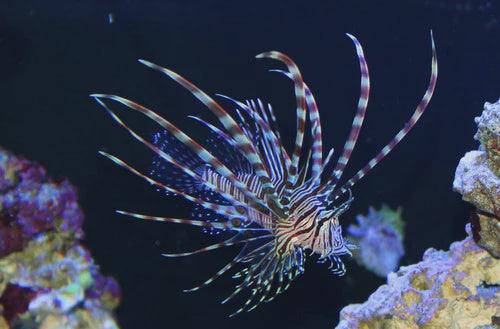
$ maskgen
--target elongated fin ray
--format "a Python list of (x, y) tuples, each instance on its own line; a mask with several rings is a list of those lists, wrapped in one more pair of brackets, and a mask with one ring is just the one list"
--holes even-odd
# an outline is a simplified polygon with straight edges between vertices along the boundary
[[(319, 112), (317, 104), (313, 94), (312, 93), (306, 83), (304, 83), (305, 93), (306, 102), (309, 116), (309, 120), (311, 124), (311, 135), (313, 140), (312, 147), (312, 159), (313, 163), (311, 169), (312, 176), (316, 176), (321, 168), (322, 162), (323, 151), (322, 140), (322, 132)], [(269, 72), (275, 72), (280, 73), (284, 75), (293, 80), (291, 73), (281, 70), (274, 69)]]
[(169, 155), (154, 145), (147, 141), (136, 133), (123, 122), (114, 112), (109, 109), (103, 101), (98, 98), (94, 98), (107, 112), (117, 123), (125, 129), (136, 139), (145, 145), (163, 159), (170, 163), (187, 175), (197, 181), (203, 183), (203, 185), (212, 190), (216, 193), (222, 196), (233, 204), (246, 208), (250, 206), (237, 200), (231, 195), (223, 191), (216, 186), (203, 179), (203, 178), (187, 167), (180, 163)]
[(304, 165), (299, 172), (298, 176), (297, 185), (300, 188), (304, 183), (306, 179), (309, 168), (309, 163), (311, 158), (312, 150), (309, 150), (306, 160), (304, 163)]
[(227, 264), (220, 270), (218, 272), (202, 283), (194, 287), (189, 289), (185, 289), (184, 292), (193, 292), (198, 290), (210, 284), (229, 270), (238, 264), (238, 261), (236, 257), (235, 260), (232, 261)]
[[(370, 87), (369, 74), (362, 47), (354, 36), (347, 34), (355, 46), (361, 73), (361, 91), (351, 129), (337, 163), (333, 165), (333, 148), (323, 162), (320, 119), (316, 102), (296, 65), (287, 55), (274, 51), (260, 54), (256, 57), (277, 59), (286, 65), (288, 71), (274, 70), (293, 80), (297, 109), (297, 133), (291, 160), (282, 144), (279, 133), (276, 129), (276, 118), (270, 105), (266, 108), (259, 99), (240, 102), (226, 96), (222, 96), (236, 104), (234, 119), (215, 101), (193, 84), (176, 73), (152, 63), (141, 60), (142, 64), (165, 74), (187, 89), (215, 115), (223, 126), (219, 128), (197, 117), (192, 117), (208, 128), (211, 134), (206, 149), (159, 115), (143, 106), (118, 96), (101, 94), (92, 96), (111, 116), (135, 138), (159, 155), (158, 164), (149, 176), (137, 170), (118, 158), (105, 152), (101, 154), (135, 175), (161, 189), (195, 203), (194, 219), (153, 216), (119, 210), (118, 213), (142, 220), (182, 224), (216, 230), (235, 231), (235, 235), (223, 241), (190, 252), (162, 254), (166, 257), (183, 257), (241, 244), (243, 246), (237, 256), (201, 284), (184, 291), (196, 291), (208, 285), (240, 264), (233, 278), (238, 278), (239, 283), (222, 304), (236, 297), (243, 298), (239, 308), (231, 316), (250, 311), (287, 290), (292, 282), (304, 272), (306, 250), (320, 255), (320, 260), (329, 259), (332, 273), (342, 275), (346, 271), (340, 256), (350, 254), (351, 244), (343, 238), (339, 218), (352, 202), (351, 188), (390, 153), (414, 126), (426, 109), (434, 92), (438, 69), (434, 42), (431, 31), (432, 53), (431, 78), (425, 94), (407, 123), (368, 163), (343, 185), (339, 183), (357, 141), (366, 112)], [(151, 144), (132, 130), (104, 103), (108, 98), (145, 115), (164, 128), (164, 140), (156, 134)], [(310, 124), (312, 142), (310, 149), (303, 150), (306, 124)], [(348, 200), (332, 208), (332, 202), (349, 191)], [(175, 174), (171, 181), (163, 181), (161, 175), (162, 170)]]
[(225, 216), (229, 218), (235, 218), (246, 219), (243, 215), (238, 213), (233, 206), (226, 206), (208, 202), (192, 196), (188, 194), (167, 186), (145, 175), (126, 163), (122, 160), (110, 154), (101, 151), (100, 154), (111, 160), (118, 165), (122, 167), (135, 175), (145, 180), (152, 185), (154, 185), (166, 191), (182, 197), (191, 202), (196, 203), (207, 209), (209, 209), (221, 215)]
[[(259, 106), (258, 110), (260, 110), (261, 116), (263, 118), (267, 125), (263, 128), (267, 141), (270, 145), (274, 151), (275, 156), (277, 160), (276, 163), (279, 167), (278, 169), (279, 173), (278, 178), (275, 183), (275, 185), (279, 193), (278, 186), (283, 183), (289, 169), (291, 162), (289, 156), (284, 148), (277, 128), (275, 133), (271, 126), (270, 127), (271, 121), (269, 120), (269, 116), (266, 111), (266, 107), (259, 99), (258, 102)], [(272, 109), (270, 103), (267, 108), (270, 113)], [(272, 117), (273, 123), (276, 125), (275, 117)]]
[(236, 142), (233, 139), (218, 128), (202, 119), (198, 117), (190, 115), (188, 117), (195, 120), (199, 122), (207, 127), (217, 135), (234, 147), (236, 146)]
[(238, 244), (242, 244), (253, 241), (262, 239), (271, 238), (272, 238), (272, 235), (261, 235), (263, 236), (254, 237), (243, 240), (239, 240), (233, 241), (232, 239), (219, 243), (208, 246), (194, 251), (181, 253), (169, 254), (165, 253), (161, 256), (168, 257), (183, 257), (192, 255), (202, 253), (213, 250)]
[(252, 143), (245, 135), (241, 129), (231, 116), (214, 100), (204, 92), (192, 83), (178, 74), (168, 69), (145, 60), (140, 59), (140, 63), (152, 69), (163, 73), (178, 83), (192, 93), (192, 95), (204, 104), (218, 119), (224, 127), (230, 134), (236, 142), (238, 147), (246, 157), (253, 167), (263, 186), (265, 194), (267, 194), (272, 201), (274, 210), (280, 212), (282, 207), (278, 200), (278, 197), (275, 189), (271, 182), (266, 169), (262, 162), (258, 152)]
[(260, 210), (274, 211), (268, 205), (258, 198), (248, 189), (246, 185), (237, 178), (221, 161), (216, 158), (208, 151), (171, 123), (154, 112), (141, 105), (119, 96), (102, 94), (93, 94), (92, 97), (99, 99), (110, 99), (122, 104), (128, 108), (139, 112), (147, 116), (171, 133), (176, 138), (197, 154), (198, 157), (210, 165), (222, 176), (226, 178), (239, 190), (252, 201), (252, 203)]
[(352, 40), (355, 45), (360, 67), (361, 75), (361, 91), (356, 112), (349, 135), (347, 139), (342, 153), (333, 171), (332, 176), (325, 185), (327, 186), (330, 191), (334, 189), (344, 170), (349, 160), (357, 141), (365, 116), (368, 103), (370, 88), (370, 83), (368, 67), (365, 58), (362, 46), (356, 38), (350, 34), (346, 35)]
[(219, 229), (227, 229), (227, 223), (202, 221), (182, 219), (168, 217), (154, 216), (136, 213), (120, 210), (116, 210), (117, 213), (120, 214), (132, 217), (143, 220), (171, 223), (181, 224), (195, 226)]
[(285, 165), (286, 169), (285, 173), (288, 173), (290, 169), (291, 165), (291, 161), (288, 154), (283, 146), (282, 140), (276, 117), (274, 113), (274, 111), (271, 105), (272, 104), (268, 104), (267, 109), (270, 115), (272, 123), (275, 129), (273, 131), (275, 134), (279, 142), (280, 147), (284, 154), (283, 153), (285, 160)]
[(410, 119), (388, 144), (384, 146), (378, 154), (372, 159), (339, 189), (334, 192), (335, 193), (330, 194), (329, 199), (332, 200), (337, 198), (342, 194), (348, 191), (353, 186), (389, 154), (395, 147), (408, 133), (415, 125), (428, 106), (434, 92), (436, 84), (438, 72), (437, 57), (432, 31), (431, 32), (432, 58), (430, 79), (428, 87), (422, 99)]
[(312, 177), (311, 181), (311, 185), (313, 186), (319, 183), (321, 176), (332, 159), (334, 153), (334, 149), (332, 148), (327, 155), (324, 162), (316, 175)]
[(212, 135), (206, 140), (213, 155), (217, 158), (222, 160), (227, 167), (239, 177), (240, 175), (250, 173), (253, 175), (254, 171), (251, 165), (243, 154), (235, 147), (236, 143), (231, 137), (217, 127), (198, 117), (194, 116), (187, 116), (190, 118), (195, 120), (209, 129)]
[(301, 73), (297, 66), (290, 57), (282, 53), (275, 51), (271, 51), (269, 52), (265, 52), (257, 55), (256, 58), (270, 58), (278, 60), (284, 63), (287, 67), (292, 76), (294, 83), (295, 92), (297, 103), (297, 131), (294, 150), (292, 156), (291, 166), (289, 170), (289, 175), (287, 179), (287, 184), (283, 198), (283, 201), (285, 209), (289, 209), (289, 197), (292, 187), (295, 185), (297, 176), (298, 168), (302, 147), (305, 129), (306, 117), (306, 108), (305, 89)]
[(288, 155), (285, 150), (281, 142), (275, 134), (269, 125), (259, 114), (254, 111), (247, 105), (228, 96), (220, 94), (215, 94), (218, 96), (228, 100), (232, 102), (253, 117), (264, 131), (264, 135), (269, 141), (272, 146), (274, 151), (279, 157), (281, 165), (283, 171), (286, 170), (286, 160), (290, 161)]

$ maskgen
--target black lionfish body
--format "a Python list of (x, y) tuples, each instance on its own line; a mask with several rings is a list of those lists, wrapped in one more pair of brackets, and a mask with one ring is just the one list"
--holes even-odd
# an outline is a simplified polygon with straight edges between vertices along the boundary
[[(357, 109), (348, 138), (336, 163), (332, 161), (333, 149), (323, 158), (322, 135), (319, 112), (314, 98), (295, 63), (287, 55), (274, 51), (263, 53), (255, 57), (275, 59), (283, 63), (287, 70), (272, 70), (284, 75), (293, 81), (297, 106), (297, 133), (291, 157), (284, 148), (276, 126), (276, 120), (270, 104), (266, 105), (259, 100), (241, 102), (226, 96), (216, 95), (235, 108), (230, 115), (218, 102), (187, 80), (174, 72), (144, 60), (139, 61), (150, 68), (163, 73), (185, 88), (215, 115), (220, 124), (219, 128), (197, 117), (192, 117), (207, 128), (211, 137), (205, 147), (158, 114), (137, 103), (115, 95), (96, 94), (91, 95), (109, 114), (115, 121), (157, 155), (156, 168), (148, 175), (137, 170), (109, 153), (100, 152), (122, 167), (168, 193), (185, 198), (194, 204), (193, 219), (182, 219), (147, 215), (124, 211), (117, 212), (140, 219), (199, 226), (209, 230), (234, 232), (232, 236), (225, 241), (194, 251), (178, 254), (163, 254), (167, 257), (187, 256), (233, 245), (243, 245), (238, 255), (209, 279), (188, 291), (194, 291), (209, 284), (228, 271), (238, 268), (233, 277), (240, 281), (234, 291), (223, 303), (240, 294), (246, 294), (243, 304), (234, 314), (252, 310), (261, 303), (270, 301), (289, 287), (290, 283), (304, 272), (305, 251), (318, 255), (320, 262), (327, 262), (334, 273), (344, 275), (345, 268), (340, 258), (354, 248), (342, 235), (340, 217), (352, 203), (351, 188), (386, 156), (409, 132), (425, 110), (433, 94), (437, 76), (437, 63), (434, 42), (432, 38), (432, 64), (430, 82), (426, 92), (410, 119), (388, 144), (351, 178), (342, 184), (338, 184), (356, 143), (363, 121), (368, 102), (370, 87), (369, 74), (362, 47), (355, 36), (347, 35), (355, 44), (361, 72), (361, 92)], [(107, 105), (106, 100), (122, 104), (125, 108), (142, 113), (163, 128), (151, 143), (129, 128)], [(310, 127), (311, 145), (307, 151), (302, 149), (307, 119)], [(301, 159), (301, 154), (308, 154), (306, 158)], [(168, 178), (161, 171), (169, 172)]]

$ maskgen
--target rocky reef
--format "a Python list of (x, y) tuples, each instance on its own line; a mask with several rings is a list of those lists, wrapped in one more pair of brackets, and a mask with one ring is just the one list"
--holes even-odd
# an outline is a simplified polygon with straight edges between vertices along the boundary
[(440, 251), (430, 248), (424, 253), (423, 260), (417, 264), (401, 267), (397, 272), (388, 274), (387, 284), (380, 287), (363, 303), (349, 305), (341, 310), (339, 323), (337, 329), (447, 328), (466, 329), (491, 329), (500, 327), (500, 247), (499, 203), (500, 181), (498, 177), (500, 166), (500, 101), (494, 104), (486, 103), (483, 114), (475, 120), (479, 129), (474, 137), (480, 142), (479, 150), (469, 152), (461, 159), (456, 171), (453, 189), (461, 194), (464, 200), (473, 204), (477, 208), (466, 227), (467, 236), (464, 240), (452, 243), (449, 251)]
[(453, 243), (447, 252), (431, 248), (426, 251), (421, 262), (413, 265), (401, 267), (399, 271), (389, 274), (387, 284), (379, 287), (364, 304), (353, 304), (343, 308), (340, 314), (340, 322), (336, 329), (420, 328), (422, 329), (439, 328), (476, 329), (496, 328), (492, 324), (500, 324), (500, 309), (499, 305), (500, 291), (500, 262), (476, 244), (470, 235), (465, 240)]
[(88, 251), (81, 245), (83, 214), (78, 205), (76, 190), (68, 181), (64, 180), (56, 182), (48, 177), (44, 167), (16, 156), (0, 148), (0, 328), (118, 328), (112, 312), (119, 302), (120, 293), (118, 285), (112, 278), (103, 276)]
[(500, 176), (500, 100), (493, 104), (486, 102), (482, 116), (474, 118), (478, 128), (474, 138), (481, 143), (478, 150), (468, 152), (460, 161), (455, 174), (453, 189), (461, 194), (464, 201), (472, 203), (478, 210), (471, 215), (471, 221), (474, 240), (481, 246), (487, 250), (496, 258), (500, 258)]
[(348, 228), (348, 239), (359, 247), (355, 252), (354, 256), (357, 262), (369, 270), (377, 275), (385, 278), (389, 273), (396, 270), (399, 266), (399, 262), (404, 253), (403, 239), (404, 235), (404, 223), (401, 216), (401, 209), (393, 210), (384, 204), (379, 211), (370, 207), (367, 215), (356, 215), (357, 224), (351, 224)]

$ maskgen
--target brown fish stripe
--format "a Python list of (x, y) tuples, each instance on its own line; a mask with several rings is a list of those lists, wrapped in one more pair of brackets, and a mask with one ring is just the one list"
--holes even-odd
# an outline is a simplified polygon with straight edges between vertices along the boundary
[[(320, 119), (319, 111), (314, 96), (305, 82), (304, 83), (305, 97), (308, 111), (309, 115), (309, 120), (311, 124), (311, 135), (313, 139), (313, 143), (312, 147), (313, 153), (312, 157), (313, 159), (312, 176), (315, 176), (318, 172), (322, 163), (322, 135)], [(282, 74), (293, 80), (292, 74), (288, 72), (281, 70), (270, 70), (273, 72), (277, 72)]]
[(306, 109), (305, 89), (300, 71), (291, 58), (284, 54), (274, 51), (259, 54), (255, 58), (270, 58), (278, 60), (284, 63), (287, 67), (291, 75), (294, 82), (296, 99), (297, 101), (297, 131), (294, 150), (292, 154), (292, 160), (282, 201), (285, 211), (289, 209), (288, 205), (289, 203), (289, 195), (296, 181), (297, 170), (299, 163), (305, 129)]
[(334, 199), (346, 192), (387, 156), (414, 126), (426, 109), (434, 92), (436, 84), (438, 72), (437, 59), (436, 51), (433, 36), (431, 30), (432, 59), (431, 64), (431, 72), (429, 84), (425, 94), (415, 110), (409, 121), (404, 126), (387, 145), (383, 147), (379, 153), (373, 158), (360, 170), (339, 189), (332, 194), (330, 199)]
[[(326, 263), (333, 274), (342, 275), (346, 272), (340, 256), (351, 255), (352, 245), (343, 238), (339, 217), (349, 208), (352, 201), (351, 188), (390, 153), (414, 126), (426, 109), (434, 92), (437, 76), (437, 63), (435, 46), (431, 33), (432, 49), (432, 64), (430, 81), (425, 94), (407, 123), (398, 132), (365, 166), (339, 188), (337, 185), (351, 156), (359, 135), (366, 111), (370, 89), (369, 73), (362, 46), (355, 37), (348, 34), (355, 46), (360, 68), (361, 78), (360, 95), (355, 116), (346, 142), (330, 177), (326, 177), (324, 170), (330, 167), (334, 152), (330, 150), (323, 162), (323, 149), (320, 117), (316, 101), (295, 63), (287, 55), (274, 51), (262, 53), (256, 57), (278, 59), (287, 66), (288, 71), (276, 70), (292, 80), (297, 104), (297, 133), (291, 158), (283, 147), (272, 105), (265, 106), (259, 99), (240, 102), (225, 96), (235, 104), (238, 123), (216, 102), (193, 84), (174, 72), (146, 61), (140, 61), (149, 67), (164, 73), (189, 91), (215, 115), (223, 126), (224, 131), (199, 118), (195, 118), (224, 140), (247, 159), (254, 171), (248, 173), (231, 170), (219, 159), (168, 121), (142, 106), (120, 97), (111, 95), (92, 95), (112, 117), (134, 137), (162, 158), (175, 166), (200, 184), (200, 191), (206, 187), (209, 191), (225, 198), (230, 205), (209, 202), (161, 183), (140, 172), (121, 160), (107, 153), (101, 153), (130, 172), (158, 187), (219, 214), (224, 220), (193, 220), (153, 216), (122, 211), (118, 213), (145, 220), (183, 224), (219, 230), (229, 230), (235, 233), (230, 239), (190, 252), (163, 255), (167, 257), (187, 256), (239, 244), (244, 245), (240, 253), (208, 279), (187, 291), (199, 290), (237, 266), (241, 266), (233, 276), (241, 281), (223, 303), (245, 293), (242, 305), (230, 316), (254, 309), (263, 302), (270, 301), (290, 287), (291, 282), (303, 273), (306, 251), (319, 255), (319, 260)], [(195, 172), (134, 132), (103, 103), (105, 98), (114, 100), (151, 118), (197, 155), (206, 165)], [(307, 116), (310, 124), (311, 145), (304, 151), (308, 158), (301, 160)], [(349, 198), (337, 206), (334, 201), (348, 191)]]
[(230, 134), (236, 142), (238, 147), (243, 151), (243, 154), (248, 160), (253, 167), (266, 189), (266, 193), (272, 201), (274, 209), (281, 209), (274, 186), (270, 182), (267, 170), (263, 165), (260, 157), (256, 149), (249, 139), (245, 135), (241, 129), (231, 116), (214, 100), (191, 82), (174, 72), (158, 65), (144, 60), (140, 60), (141, 63), (155, 70), (162, 72), (187, 89), (210, 110), (217, 117), (224, 127)]
[(187, 200), (196, 203), (221, 215), (226, 216), (230, 218), (236, 218), (234, 217), (245, 218), (240, 214), (238, 214), (233, 206), (225, 206), (208, 202), (192, 196), (188, 194), (167, 186), (141, 173), (131, 166), (126, 163), (122, 160), (112, 155), (105, 152), (99, 152), (103, 155), (114, 162), (118, 165), (124, 168), (135, 175), (144, 179), (149, 183), (176, 195), (183, 197)]
[[(235, 205), (239, 209), (238, 211), (240, 214), (245, 212), (247, 207), (252, 207), (246, 203), (241, 203), (235, 199), (234, 199), (232, 195), (226, 193), (219, 189), (214, 185), (210, 184), (197, 174), (185, 166), (181, 164), (177, 161), (154, 145), (144, 139), (136, 133), (123, 122), (114, 112), (110, 110), (102, 100), (98, 96), (100, 95), (93, 95), (94, 99), (102, 106), (113, 119), (131, 134), (134, 138), (138, 140), (149, 148), (158, 155), (194, 179), (201, 182), (210, 189), (219, 194)], [(116, 163), (120, 165), (115, 159), (108, 157)], [(103, 151), (101, 154), (106, 155)], [(244, 208), (242, 213), (241, 209)]]
[(357, 141), (365, 116), (368, 103), (370, 88), (370, 84), (369, 73), (367, 64), (362, 47), (359, 42), (354, 36), (347, 34), (355, 44), (357, 54), (361, 73), (361, 90), (356, 113), (352, 125), (351, 130), (347, 139), (342, 153), (333, 171), (333, 175), (326, 184), (331, 189), (333, 189), (340, 178), (349, 160)]
[(116, 95), (92, 95), (96, 98), (105, 98), (113, 100), (122, 104), (129, 108), (144, 114), (171, 133), (175, 138), (188, 147), (202, 159), (211, 165), (223, 176), (230, 180), (234, 185), (237, 188), (249, 198), (254, 206), (260, 211), (272, 211), (272, 209), (267, 206), (264, 201), (259, 199), (252, 193), (248, 190), (246, 185), (237, 179), (237, 177), (222, 163), (204, 148), (179, 129), (174, 125), (154, 112), (141, 105)]
[[(257, 112), (257, 107), (253, 101), (248, 102), (248, 105), (238, 101), (230, 97), (220, 94), (216, 94), (219, 96), (229, 100), (239, 107), (244, 111), (254, 118), (264, 132), (264, 137), (274, 146), (274, 150), (281, 161), (282, 169), (286, 168), (285, 167), (285, 162), (288, 157), (282, 146), (280, 141), (274, 133), (269, 125)], [(259, 104), (262, 114), (264, 110), (262, 104), (259, 99)]]

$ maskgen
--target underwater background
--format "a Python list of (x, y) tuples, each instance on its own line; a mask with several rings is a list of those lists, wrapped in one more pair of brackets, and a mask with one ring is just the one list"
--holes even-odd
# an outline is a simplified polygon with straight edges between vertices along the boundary
[[(349, 178), (395, 134), (417, 106), (427, 86), (431, 55), (429, 31), (433, 29), (440, 69), (436, 90), (428, 110), (404, 141), (376, 169), (354, 188), (355, 202), (341, 219), (344, 229), (371, 206), (379, 208), (384, 202), (393, 208), (401, 207), (406, 225), (402, 265), (418, 262), (426, 248), (447, 249), (451, 242), (462, 239), (470, 209), (451, 188), (456, 165), (465, 152), (478, 146), (472, 138), (476, 129), (473, 118), (481, 113), (484, 101), (495, 102), (500, 92), (498, 1), (247, 1), (2, 1), (0, 5), (0, 146), (41, 163), (54, 178), (68, 178), (77, 189), (84, 214), (85, 243), (104, 272), (115, 277), (122, 288), (122, 301), (116, 316), (122, 328), (271, 328), (332, 328), (338, 321), (339, 310), (347, 304), (363, 302), (384, 280), (346, 258), (347, 274), (339, 279), (309, 258), (305, 274), (286, 293), (254, 311), (231, 319), (227, 317), (235, 308), (217, 302), (229, 294), (236, 281), (227, 277), (194, 294), (181, 292), (214, 273), (236, 254), (238, 247), (180, 259), (165, 259), (159, 254), (195, 249), (217, 239), (190, 227), (136, 221), (113, 213), (116, 208), (183, 218), (191, 211), (188, 204), (165, 196), (97, 154), (98, 149), (108, 151), (142, 168), (149, 168), (154, 156), (115, 125), (88, 95), (97, 92), (116, 94), (140, 101), (197, 137), (197, 125), (186, 119), (186, 115), (206, 113), (205, 108), (180, 87), (136, 62), (141, 57), (179, 72), (211, 94), (219, 92), (241, 99), (259, 97), (273, 104), (285, 145), (290, 151), (295, 135), (295, 106), (291, 83), (266, 71), (275, 66), (253, 59), (261, 51), (280, 50), (294, 58), (316, 97), (321, 112), (325, 145), (340, 151), (350, 128), (359, 94), (359, 68), (352, 43), (344, 33), (354, 34), (362, 43), (371, 73), (371, 97), (361, 135), (344, 177)], [(144, 133), (154, 134), (155, 128), (140, 117), (123, 115)]]

